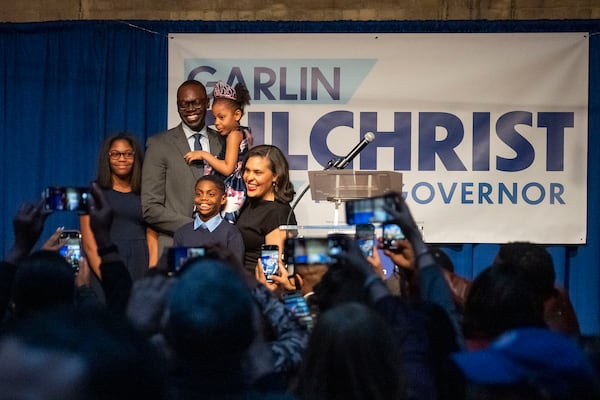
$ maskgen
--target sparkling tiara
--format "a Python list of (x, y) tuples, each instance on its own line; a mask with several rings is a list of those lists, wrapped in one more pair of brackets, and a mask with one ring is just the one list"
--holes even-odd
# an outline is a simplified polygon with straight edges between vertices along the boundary
[(235, 89), (225, 83), (221, 81), (218, 81), (216, 85), (214, 86), (213, 95), (214, 98), (225, 98), (233, 100), (237, 100), (236, 92)]

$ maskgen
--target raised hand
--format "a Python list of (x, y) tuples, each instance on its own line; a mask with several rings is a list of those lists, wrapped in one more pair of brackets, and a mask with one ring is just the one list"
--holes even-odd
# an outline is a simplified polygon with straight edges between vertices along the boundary
[(60, 238), (61, 235), (64, 230), (64, 227), (58, 227), (54, 233), (50, 236), (42, 246), (42, 249), (47, 250), (53, 251), (57, 251), (62, 247), (63, 243), (61, 243)]
[(22, 204), (18, 210), (13, 220), (14, 240), (13, 244), (7, 253), (6, 261), (15, 264), (21, 259), (29, 254), (38, 240), (42, 232), (46, 218), (51, 214), (51, 211), (45, 209), (45, 202), (42, 198), (37, 204), (29, 203)]

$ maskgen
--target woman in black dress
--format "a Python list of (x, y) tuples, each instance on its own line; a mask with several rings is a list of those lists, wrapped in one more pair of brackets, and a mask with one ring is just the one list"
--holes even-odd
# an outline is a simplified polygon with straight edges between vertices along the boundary
[(279, 250), (279, 260), (280, 268), (284, 267), (281, 255), (286, 232), (278, 228), (287, 224), (296, 225), (296, 219), (292, 212), (288, 222), (288, 216), (291, 211), (290, 203), (294, 197), (295, 191), (289, 177), (289, 168), (287, 160), (279, 148), (271, 145), (260, 145), (250, 149), (246, 156), (242, 166), (243, 176), (247, 191), (247, 200), (242, 208), (236, 224), (242, 234), (245, 246), (244, 267), (253, 277), (258, 266), (262, 244), (277, 245)]

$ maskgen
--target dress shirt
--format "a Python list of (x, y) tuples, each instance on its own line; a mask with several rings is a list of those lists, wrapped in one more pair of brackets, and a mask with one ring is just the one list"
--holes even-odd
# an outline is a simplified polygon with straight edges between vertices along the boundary
[(201, 146), (204, 151), (210, 152), (210, 147), (208, 135), (206, 125), (199, 131), (195, 131), (190, 128), (186, 125), (182, 123), (182, 126), (190, 147), (190, 150), (193, 151), (194, 149), (194, 144), (196, 139), (194, 135), (198, 133), (201, 135), (200, 140)]
[(213, 217), (207, 221), (203, 221), (198, 217), (196, 221), (200, 221), (200, 223), (199, 224), (195, 223), (194, 226), (194, 230), (196, 230), (202, 227), (206, 228), (207, 229), (211, 232), (212, 232), (220, 225), (223, 220), (223, 219), (220, 214), (218, 214)]

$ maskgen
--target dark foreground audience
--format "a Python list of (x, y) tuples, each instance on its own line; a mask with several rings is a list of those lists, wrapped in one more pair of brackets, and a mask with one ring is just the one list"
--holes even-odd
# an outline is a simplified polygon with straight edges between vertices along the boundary
[[(548, 330), (548, 302), (555, 294), (546, 256), (536, 257), (530, 246), (503, 247), (494, 265), (481, 273), (470, 286), (464, 306), (464, 320), (459, 319), (450, 291), (441, 273), (440, 260), (425, 244), (405, 202), (399, 210), (389, 210), (407, 237), (399, 249), (383, 251), (411, 279), (410, 297), (393, 296), (353, 240), (347, 240), (333, 263), (313, 270), (299, 268), (295, 288), (310, 295), (320, 312), (307, 349), (308, 332), (274, 294), (243, 272), (237, 260), (222, 248), (208, 248), (206, 257), (189, 260), (180, 272), (169, 277), (154, 270), (155, 275), (138, 280), (135, 287), (110, 237), (112, 211), (97, 186), (93, 188), (94, 206), (90, 211), (90, 225), (98, 243), (106, 305), (82, 309), (71, 267), (53, 251), (32, 252), (47, 215), (41, 203), (22, 206), (14, 220), (15, 240), (0, 268), (0, 310), (5, 316), (0, 333), (0, 397), (58, 399), (283, 399), (287, 398), (314, 399), (530, 399), (539, 400), (597, 399), (596, 374), (579, 344)], [(474, 352), (460, 352), (463, 335)], [(593, 340), (583, 342), (598, 360)]]
[(531, 283), (519, 271), (518, 267), (512, 265), (504, 264), (501, 268), (497, 266), (491, 266), (481, 272), (471, 284), (465, 304), (463, 327), (468, 350), (476, 350), (486, 347), (499, 335), (509, 330), (524, 327), (546, 327), (543, 317), (543, 301), (534, 293)]
[(389, 325), (381, 316), (363, 304), (348, 302), (335, 307), (322, 313), (310, 339), (309, 345), (297, 384), (296, 392), (301, 399), (312, 400), (344, 399), (349, 400), (370, 399), (374, 400), (403, 399), (404, 385), (400, 349)]
[(0, 392), (3, 399), (68, 399), (72, 400), (163, 399), (165, 377), (163, 363), (154, 348), (147, 343), (142, 336), (123, 320), (98, 309), (81, 312), (70, 307), (38, 312), (30, 318), (23, 318), (9, 325), (0, 339)]
[(34, 204), (26, 203), (19, 208), (13, 220), (14, 241), (9, 250), (6, 259), (0, 262), (0, 318), (3, 322), (16, 318), (22, 318), (52, 307), (68, 305), (79, 307), (90, 307), (100, 306), (90, 286), (90, 271), (86, 258), (81, 258), (79, 265), (79, 272), (75, 274), (72, 267), (66, 259), (57, 252), (62, 244), (58, 240), (62, 230), (58, 229), (44, 244), (41, 250), (30, 252), (38, 240), (48, 214), (43, 207), (43, 203)]
[[(275, 383), (272, 391), (260, 391), (249, 385), (245, 378), (245, 365), (248, 353), (257, 336), (259, 312), (254, 302), (253, 297), (243, 277), (231, 266), (224, 262), (212, 259), (196, 259), (187, 263), (184, 270), (172, 288), (167, 303), (167, 319), (165, 329), (166, 339), (174, 353), (172, 370), (169, 376), (168, 398), (177, 400), (202, 398), (211, 399), (246, 399), (287, 398), (285, 394)], [(271, 361), (266, 352), (265, 363)]]
[[(390, 294), (385, 284), (377, 275), (372, 266), (362, 254), (356, 242), (352, 240), (346, 241), (342, 252), (336, 256), (337, 262), (331, 265), (319, 284), (314, 287), (315, 298), (322, 313), (348, 302), (359, 302), (368, 306), (379, 314), (390, 328), (401, 355), (399, 362), (404, 387), (401, 398), (406, 399), (455, 399), (460, 397), (460, 389), (453, 380), (455, 372), (452, 368), (449, 357), (451, 353), (459, 349), (460, 334), (457, 330), (458, 322), (453, 321), (455, 310), (451, 295), (438, 266), (425, 245), (407, 206), (403, 203), (400, 211), (391, 210), (406, 236), (410, 251), (410, 260), (406, 260), (405, 248), (399, 249), (397, 253), (388, 250), (384, 252), (397, 264), (405, 262), (413, 266), (414, 279), (418, 288), (419, 298), (407, 299)], [(358, 369), (361, 365), (358, 360), (354, 360)], [(319, 327), (320, 319), (319, 315), (315, 329)]]
[(563, 288), (555, 285), (556, 275), (552, 257), (543, 245), (527, 242), (512, 242), (501, 245), (495, 261), (496, 265), (511, 264), (517, 266), (522, 276), (530, 282), (534, 294), (542, 300), (544, 320), (549, 328), (553, 331), (575, 337), (581, 334), (579, 325), (567, 291)]
[[(543, 317), (546, 324), (552, 331), (575, 337), (580, 335), (579, 325), (567, 291), (563, 288), (555, 284), (556, 275), (552, 258), (550, 254), (543, 245), (527, 242), (509, 242), (501, 245), (494, 261), (495, 266), (511, 265), (512, 271), (528, 281), (532, 293), (543, 302)], [(449, 269), (443, 269), (444, 275), (452, 292), (455, 303), (460, 311), (464, 312), (465, 303), (472, 281), (458, 275)]]
[(590, 400), (599, 398), (597, 371), (593, 368), (588, 356), (574, 340), (544, 328), (520, 328), (504, 332), (484, 350), (454, 354), (453, 358), (468, 381), (466, 399), (471, 400), (485, 399), (510, 400)]

